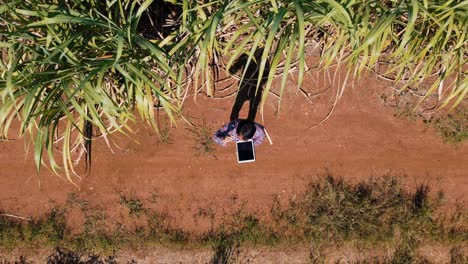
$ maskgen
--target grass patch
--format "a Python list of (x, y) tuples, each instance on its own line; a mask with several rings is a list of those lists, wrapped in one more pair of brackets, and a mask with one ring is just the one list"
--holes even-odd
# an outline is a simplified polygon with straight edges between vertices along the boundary
[(122, 193), (120, 196), (120, 204), (127, 208), (130, 216), (134, 215), (138, 217), (140, 217), (144, 209), (143, 208), (143, 204), (140, 199), (136, 198), (132, 195), (130, 195), (130, 197), (128, 197)]
[(188, 129), (191, 135), (194, 144), (193, 148), (195, 152), (195, 156), (201, 156), (206, 155), (210, 156), (215, 157), (215, 143), (212, 138), (214, 129), (212, 124), (207, 123), (207, 122), (203, 117), (201, 122), (189, 128)]
[(425, 124), (427, 128), (432, 129), (441, 137), (444, 143), (452, 144), (458, 146), (468, 139), (468, 110), (466, 102), (462, 102), (459, 106), (450, 111), (428, 111), (428, 109), (434, 108), (433, 103), (419, 104), (418, 98), (416, 98), (410, 93), (399, 93), (393, 92), (392, 95), (381, 94), (381, 98), (384, 105), (389, 106), (393, 108), (395, 117), (412, 121), (421, 121)]
[(445, 142), (453, 144), (460, 144), (468, 139), (468, 109), (461, 107), (453, 111), (453, 113), (450, 113), (444, 116), (433, 117), (425, 121), (426, 123), (434, 126), (437, 130), (439, 134)]
[(217, 264), (223, 264), (232, 263), (236, 262), (239, 257), (240, 251), (240, 243), (235, 239), (231, 236), (223, 234), (221, 236), (212, 247), (214, 253), (210, 263)]
[(164, 144), (172, 144), (171, 129), (168, 125), (167, 125), (162, 128), (162, 130), (160, 127), (159, 132), (159, 134), (160, 140), (158, 141)]
[[(467, 214), (462, 205), (449, 210), (443, 206), (443, 196), (440, 192), (432, 196), (428, 185), (419, 185), (413, 190), (405, 189), (400, 178), (390, 177), (371, 178), (354, 184), (329, 174), (311, 182), (302, 194), (285, 204), (276, 197), (270, 211), (262, 213), (246, 209), (245, 202), (230, 214), (216, 215), (215, 211), (200, 209), (200, 214), (193, 215), (212, 222), (209, 229), (201, 234), (193, 234), (172, 225), (173, 219), (166, 213), (151, 207), (158, 201), (154, 199), (141, 199), (137, 196), (120, 193), (117, 201), (126, 216), (125, 221), (117, 219), (109, 219), (104, 209), (91, 207), (88, 202), (71, 194), (65, 206), (55, 208), (43, 217), (29, 221), (8, 217), (0, 217), (0, 252), (11, 252), (16, 248), (31, 248), (43, 247), (55, 249), (51, 259), (81, 258), (85, 256), (114, 255), (122, 248), (147, 248), (155, 245), (210, 248), (213, 252), (211, 263), (231, 263), (240, 260), (243, 246), (311, 245), (309, 255), (310, 263), (322, 263), (327, 256), (328, 248), (348, 244), (353, 244), (368, 250), (375, 248), (392, 248), (383, 254), (360, 256), (357, 263), (428, 263), (418, 250), (421, 243), (441, 243), (445, 245), (452, 245), (450, 255), (453, 263), (463, 263), (466, 259), (461, 244), (468, 238), (467, 225)], [(70, 211), (78, 208), (84, 218), (84, 223), (78, 232), (72, 230), (67, 221)], [(216, 218), (224, 220), (215, 223)]]

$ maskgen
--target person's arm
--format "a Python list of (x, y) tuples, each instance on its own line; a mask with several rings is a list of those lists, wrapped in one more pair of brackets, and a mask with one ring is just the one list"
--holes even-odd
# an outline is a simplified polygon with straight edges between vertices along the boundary
[(213, 140), (218, 144), (222, 146), (223, 146), (227, 145), (225, 144), (233, 140), (232, 134), (236, 127), (237, 121), (233, 121), (229, 123), (220, 128), (219, 130), (215, 132), (213, 136)]
[(252, 139), (253, 142), (255, 146), (257, 146), (261, 144), (265, 138), (265, 134), (264, 127), (258, 124), (256, 124), (256, 131)]

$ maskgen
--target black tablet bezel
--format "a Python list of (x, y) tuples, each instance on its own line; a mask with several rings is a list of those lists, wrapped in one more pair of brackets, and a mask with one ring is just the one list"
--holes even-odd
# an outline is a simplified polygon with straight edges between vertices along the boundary
[[(254, 162), (256, 161), (255, 148), (253, 141), (254, 140), (247, 140), (243, 141), (237, 141), (236, 144), (236, 149), (237, 159), (238, 163), (243, 163)], [(247, 143), (245, 142), (250, 142), (252, 146), (253, 158), (254, 159), (245, 160), (241, 161), (239, 155), (239, 147), (238, 149), (239, 144), (243, 143)]]

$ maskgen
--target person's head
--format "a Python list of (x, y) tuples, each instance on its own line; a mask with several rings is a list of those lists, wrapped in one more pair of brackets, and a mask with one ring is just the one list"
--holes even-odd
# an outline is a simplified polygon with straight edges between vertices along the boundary
[(255, 123), (249, 120), (240, 120), (236, 130), (237, 135), (243, 140), (247, 140), (252, 139), (256, 131), (256, 128)]

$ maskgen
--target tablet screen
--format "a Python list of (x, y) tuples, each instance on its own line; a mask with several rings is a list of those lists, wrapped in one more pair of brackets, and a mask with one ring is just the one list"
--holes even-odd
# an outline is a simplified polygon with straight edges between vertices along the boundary
[(237, 149), (238, 161), (239, 163), (246, 162), (251, 162), (255, 161), (255, 152), (253, 143), (252, 139), (248, 141), (241, 141), (237, 142)]

